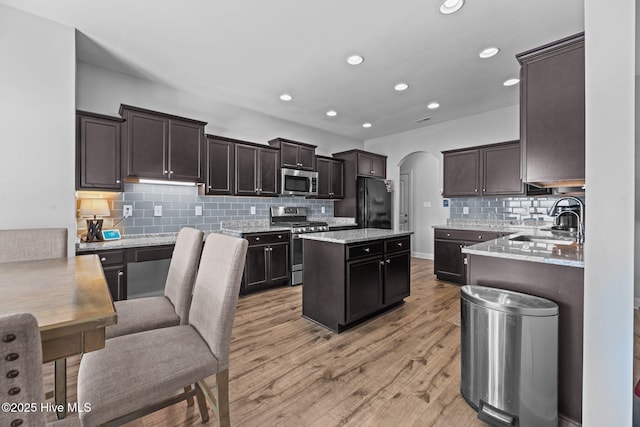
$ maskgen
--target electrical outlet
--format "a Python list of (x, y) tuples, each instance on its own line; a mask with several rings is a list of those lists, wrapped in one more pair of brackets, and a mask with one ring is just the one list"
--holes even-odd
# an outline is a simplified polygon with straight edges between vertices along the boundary
[(463, 214), (468, 214), (469, 212), (469, 207), (465, 206), (464, 208), (463, 206)]
[(251, 206), (250, 209), (250, 214), (252, 215), (256, 215), (256, 208), (255, 206)]
[(124, 205), (123, 208), (123, 217), (126, 218), (132, 216), (132, 205)]
[(202, 206), (200, 205), (196, 205), (195, 208), (195, 216), (202, 216), (203, 212), (202, 211)]
[(325, 208), (323, 205), (321, 208), (321, 213), (325, 213)]
[(162, 205), (157, 205), (155, 206), (154, 207), (154, 216), (162, 216)]
[(432, 207), (432, 203), (429, 201), (423, 201), (423, 207), (426, 208), (430, 208)]

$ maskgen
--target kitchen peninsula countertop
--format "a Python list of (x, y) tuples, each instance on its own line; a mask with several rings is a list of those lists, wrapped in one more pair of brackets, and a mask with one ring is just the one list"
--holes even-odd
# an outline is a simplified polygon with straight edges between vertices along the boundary
[(368, 228), (363, 229), (359, 229), (338, 231), (320, 232), (299, 235), (303, 239), (321, 241), (333, 243), (346, 244), (390, 238), (410, 235), (414, 233), (410, 231), (404, 231), (384, 229)]
[(521, 231), (515, 234), (484, 242), (462, 248), (462, 252), (467, 254), (501, 258), (534, 262), (580, 268), (584, 268), (584, 244), (573, 243), (569, 245), (559, 245), (552, 242), (530, 242), (513, 240), (514, 237), (525, 235), (550, 238), (554, 237), (550, 232), (537, 229), (532, 229), (525, 231)]
[[(156, 233), (152, 234), (124, 235), (121, 239), (117, 240), (98, 242), (80, 242), (76, 243), (76, 253), (79, 254), (86, 252), (91, 252), (95, 251), (141, 247), (158, 246), (175, 244), (178, 234), (177, 233)], [(208, 235), (220, 231), (205, 232), (204, 241)]]

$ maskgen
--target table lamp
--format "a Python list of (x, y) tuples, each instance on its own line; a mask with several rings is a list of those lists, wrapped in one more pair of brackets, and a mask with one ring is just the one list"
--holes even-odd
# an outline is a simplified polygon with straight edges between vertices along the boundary
[(103, 241), (102, 231), (103, 219), (97, 219), (96, 216), (110, 216), (110, 212), (107, 199), (81, 199), (79, 213), (80, 217), (89, 217), (87, 220), (87, 229), (86, 242), (99, 241)]

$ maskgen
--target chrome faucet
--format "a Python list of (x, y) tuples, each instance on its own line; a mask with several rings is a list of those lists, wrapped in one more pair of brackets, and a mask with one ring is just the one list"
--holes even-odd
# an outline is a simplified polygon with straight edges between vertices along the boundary
[[(585, 237), (585, 232), (584, 215), (585, 205), (579, 198), (571, 196), (568, 196), (557, 199), (549, 209), (547, 213), (550, 216), (556, 215), (556, 221), (560, 215), (567, 213), (572, 213), (578, 217), (578, 227), (577, 242), (581, 244), (584, 243)], [(559, 203), (566, 200), (576, 202), (579, 206), (579, 215), (572, 211), (564, 211), (558, 214), (557, 212)]]

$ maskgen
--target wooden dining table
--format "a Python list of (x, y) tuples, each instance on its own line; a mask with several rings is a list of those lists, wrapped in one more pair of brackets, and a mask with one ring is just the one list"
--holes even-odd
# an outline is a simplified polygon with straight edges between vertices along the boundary
[(117, 316), (98, 255), (83, 255), (74, 257), (4, 263), (0, 263), (0, 314), (27, 312), (33, 314), (38, 322), (42, 343), (43, 363), (55, 361), (55, 388), (54, 392), (56, 407), (63, 404), (64, 411), (58, 413), (59, 418), (66, 416), (66, 357), (105, 348), (105, 328), (116, 323)]

